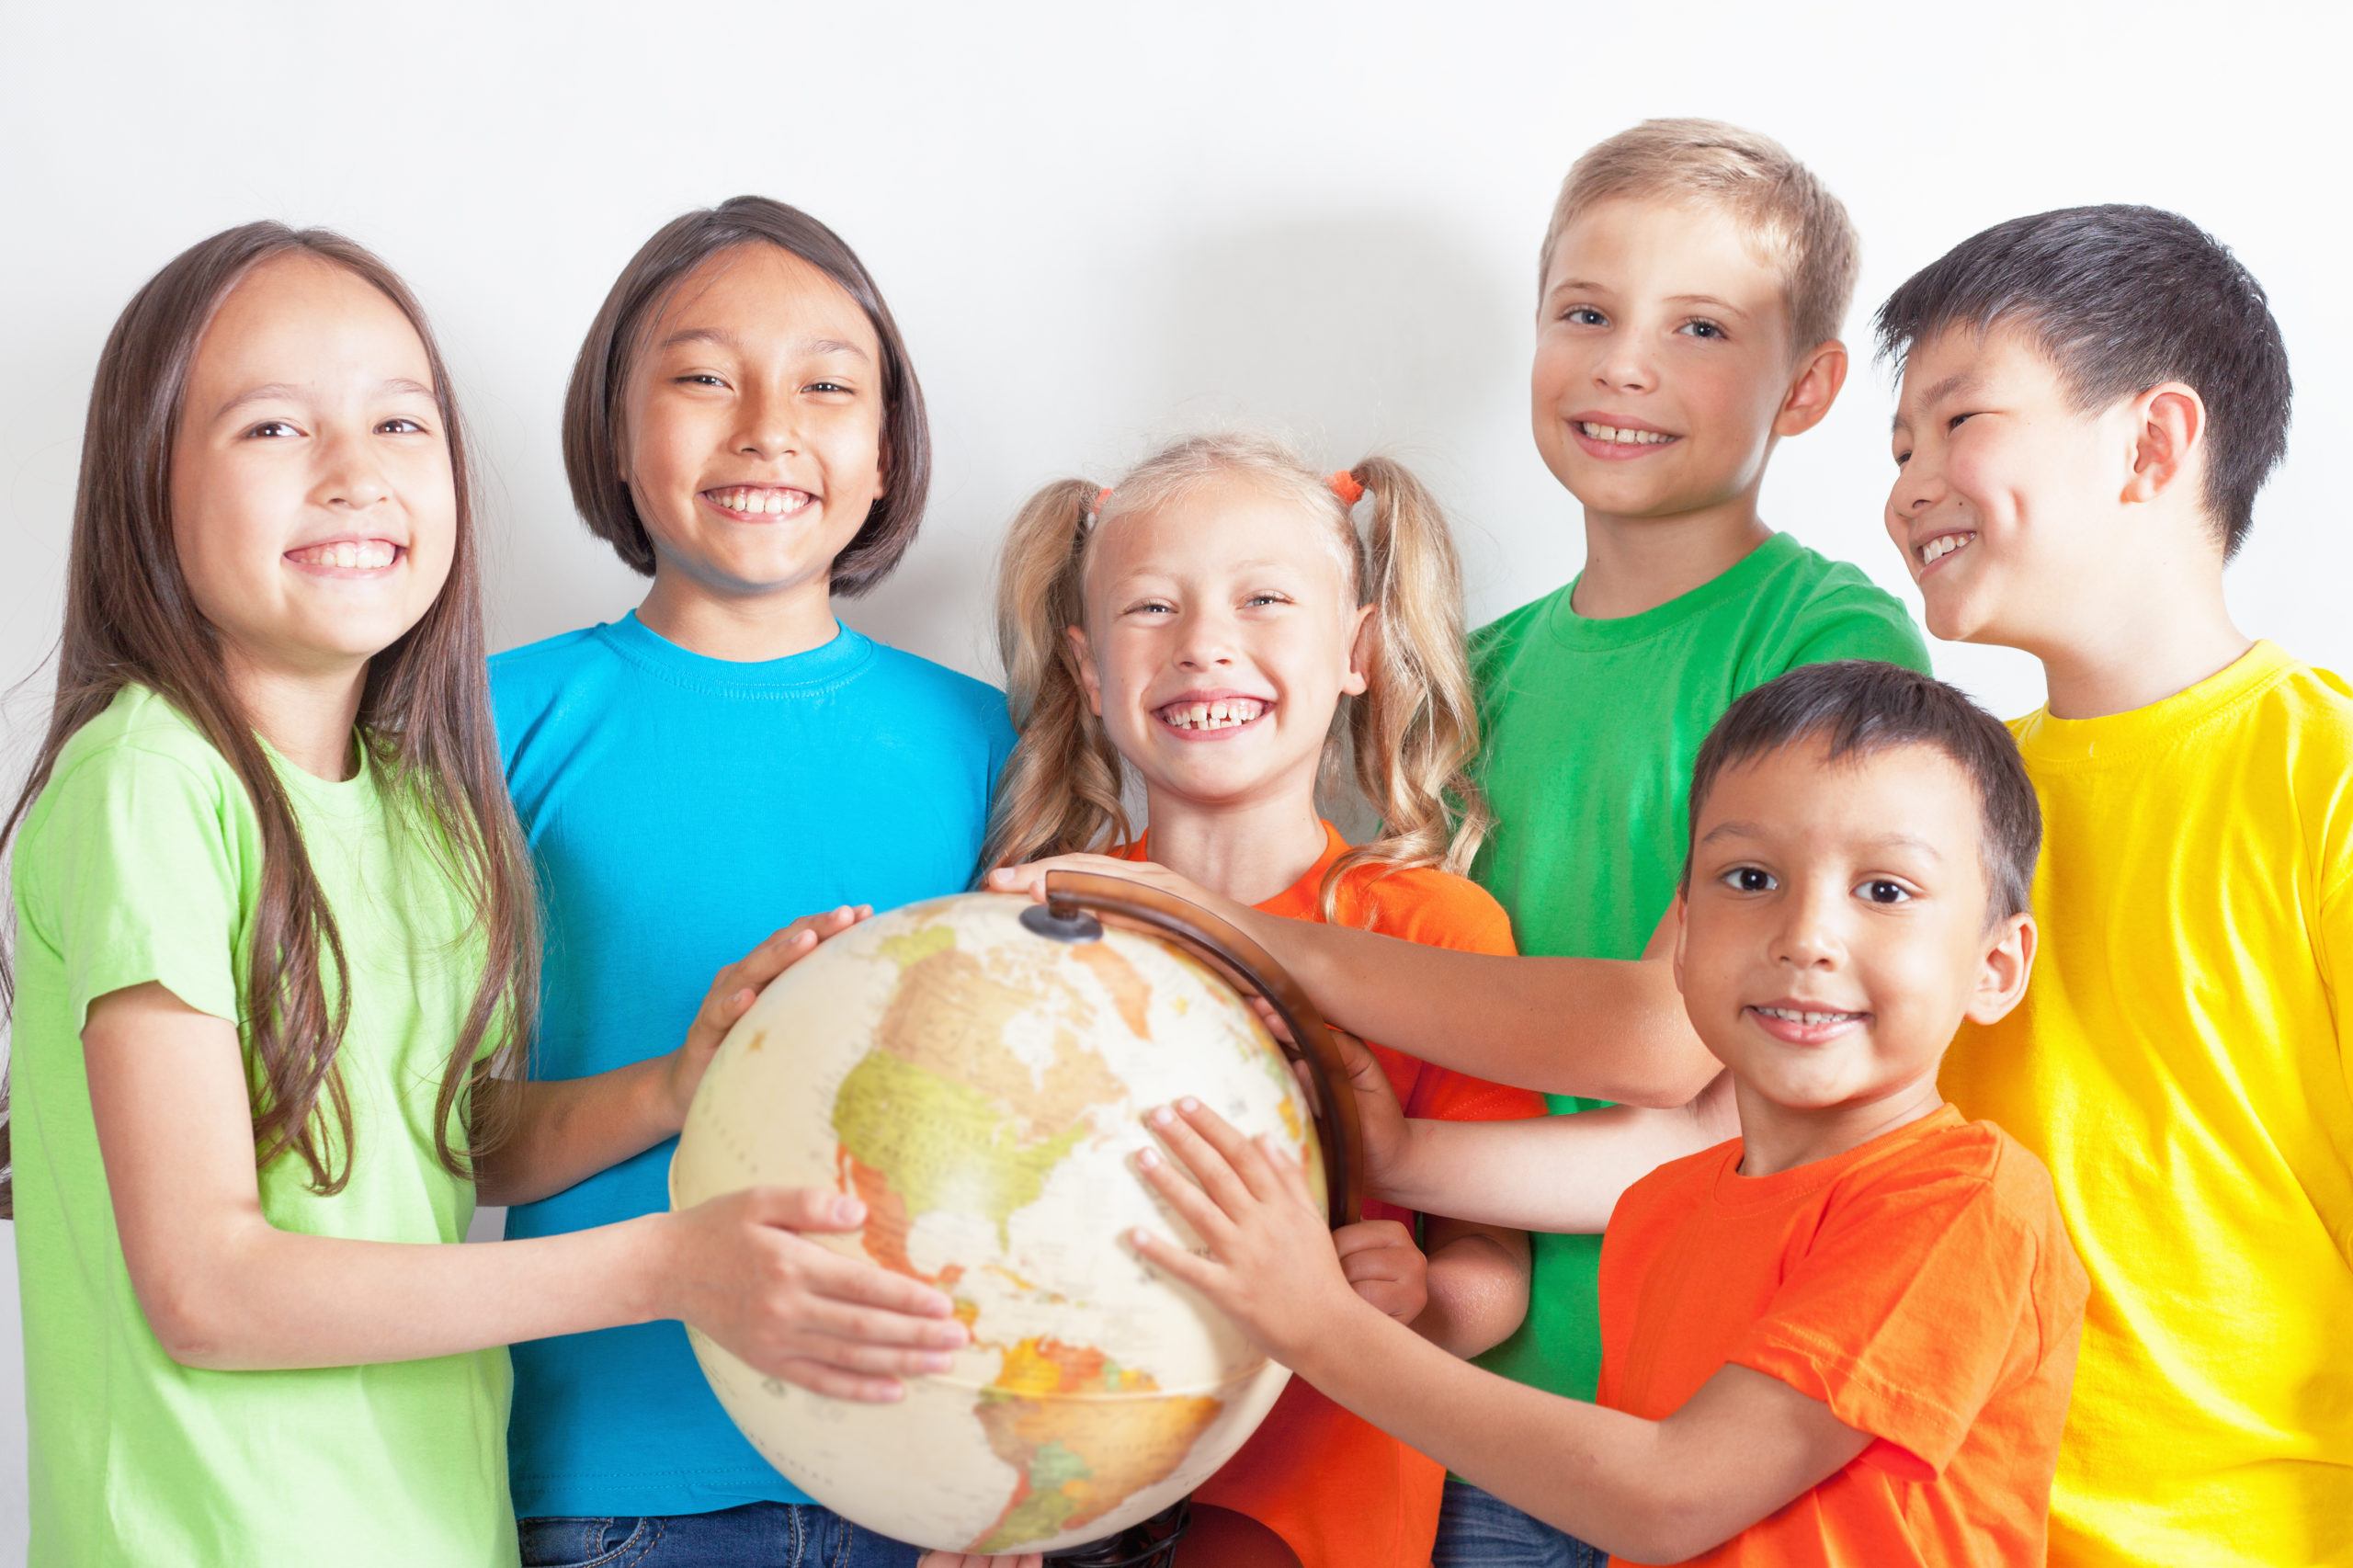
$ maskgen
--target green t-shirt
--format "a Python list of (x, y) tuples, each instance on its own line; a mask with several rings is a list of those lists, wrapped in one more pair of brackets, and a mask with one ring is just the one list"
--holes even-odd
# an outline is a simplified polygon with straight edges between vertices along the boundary
[[(1570, 609), (1573, 584), (1497, 619), (1473, 636), (1472, 653), (1486, 738), (1478, 777), (1499, 820), (1472, 872), (1507, 911), (1522, 954), (1637, 959), (1671, 901), (1686, 853), (1688, 790), (1694, 759), (1708, 732), (1737, 696), (1800, 665), (1849, 658), (1885, 660), (1928, 671), (1927, 648), (1902, 605), (1851, 565), (1830, 561), (1778, 533), (1722, 575), (1679, 597), (1629, 618), (1594, 620)], [(1597, 1279), (1601, 1237), (1536, 1234), (1529, 1314), (1516, 1335), (1480, 1358), (1482, 1365), (1521, 1382), (1583, 1400), (1594, 1398), (1600, 1362)], [(1555, 1114), (1592, 1108), (1600, 1101), (1550, 1096)]]
[[(19, 931), (11, 1115), (29, 1437), (31, 1564), (49, 1565), (513, 1565), (517, 1556), (505, 1454), (510, 1371), (504, 1348), (408, 1362), (296, 1371), (213, 1371), (176, 1364), (152, 1334), (128, 1278), (94, 1127), (79, 1035), (90, 1002), (123, 987), (158, 981), (193, 1008), (236, 1021), (262, 868), (258, 820), (229, 764), (161, 697), (132, 687), (70, 740), (23, 825), (12, 863)], [(314, 869), (339, 926), (350, 971), (350, 1019), (337, 1060), (351, 1103), (355, 1149), (347, 1187), (329, 1198), (311, 1192), (301, 1161), (281, 1157), (259, 1173), (263, 1213), (282, 1231), (389, 1242), (458, 1243), (472, 1217), (473, 1191), (437, 1161), (435, 1094), (480, 972), (482, 949), (466, 903), (404, 812), (390, 810), (370, 771), (331, 784), (280, 762)]]

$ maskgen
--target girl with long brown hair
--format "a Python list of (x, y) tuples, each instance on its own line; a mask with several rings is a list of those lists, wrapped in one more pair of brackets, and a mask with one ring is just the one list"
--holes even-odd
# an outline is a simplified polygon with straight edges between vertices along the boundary
[[(535, 996), (534, 892), (489, 720), (463, 437), (445, 369), (415, 299), (381, 260), (336, 234), (261, 222), (215, 234), (169, 263), (127, 306), (101, 355), (85, 431), (54, 714), (32, 776), (0, 831), (14, 834), (13, 1199), (25, 1324), (33, 1562), (73, 1564), (515, 1562), (505, 1453), (509, 1341), (680, 1315), (779, 1376), (924, 1370), (963, 1335), (914, 1282), (828, 1263), (790, 1230), (846, 1228), (860, 1216), (832, 1194), (753, 1190), (689, 1210), (551, 1239), (460, 1247), (479, 1169), (512, 1185), (546, 1176), (490, 1155), (511, 1123), (604, 1117), (607, 1158), (653, 1142), (756, 989), (851, 915), (798, 923), (720, 975), (682, 1047), (651, 1073), (577, 1087), (555, 1103), (516, 1088)], [(652, 1108), (610, 1134), (620, 1103)]]
[[(1087, 850), (1153, 861), (1256, 910), (1483, 953), (1513, 951), (1504, 913), (1463, 875), (1489, 819), (1464, 769), (1477, 745), (1453, 546), (1441, 509), (1402, 464), (1372, 458), (1326, 480), (1265, 437), (1222, 434), (1176, 441), (1106, 489), (1074, 478), (1046, 486), (1019, 513), (1005, 547), (998, 592), (998, 631), (1019, 740), (1004, 778), (986, 858), (991, 866)], [(1228, 1564), (1295, 1559), (1312, 1568), (1408, 1568), (1429, 1562), (1443, 1470), (1296, 1381), (1246, 1447), (1195, 1496), (1198, 1523), (1183, 1561)], [(1528, 1246), (1522, 1233), (1427, 1218), (1374, 1204), (1335, 1239), (1358, 1292), (1458, 1355), (1473, 1355), (1503, 1340), (1525, 1312)], [(1373, 1047), (1399, 1099), (1427, 1118), (1489, 1120), (1541, 1114), (1540, 1098)], [(1369, 842), (1351, 847), (1318, 810), (1318, 783), (1331, 795), (1352, 790), (1381, 824)], [(1148, 812), (1140, 825), (1127, 812), (1137, 785)]]

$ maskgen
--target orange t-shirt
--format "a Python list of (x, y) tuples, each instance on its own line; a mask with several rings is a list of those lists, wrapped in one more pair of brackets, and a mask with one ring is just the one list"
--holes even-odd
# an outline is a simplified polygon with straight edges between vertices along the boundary
[(1610, 1219), (1599, 1263), (1604, 1354), (1597, 1403), (1655, 1421), (1673, 1414), (1726, 1363), (1751, 1367), (1828, 1404), (1838, 1419), (1877, 1439), (1839, 1472), (1695, 1562), (1745, 1565), (2006, 1565), (2043, 1562), (2050, 1491), (2072, 1383), (2088, 1280), (2064, 1233), (2049, 1174), (2029, 1151), (1990, 1122), (1966, 1120), (1951, 1105), (1841, 1155), (1757, 1178), (1738, 1176), (1738, 1139), (1663, 1166), (1628, 1189)]
[[(1254, 1437), (1195, 1494), (1198, 1501), (1243, 1513), (1279, 1533), (1308, 1568), (1427, 1568), (1434, 1544), (1445, 1476), (1443, 1467), (1342, 1408), (1302, 1380), (1293, 1379)], [(1507, 956), (1515, 951), (1507, 915), (1489, 894), (1466, 879), (1423, 868), (1389, 872), (1366, 866), (1345, 875), (1335, 901), (1336, 923), (1422, 944)], [(1417, 1118), (1467, 1121), (1525, 1119), (1545, 1113), (1541, 1096), (1428, 1064), (1381, 1045), (1370, 1044), (1406, 1114)], [(1328, 823), (1326, 852), (1291, 888), (1255, 906), (1263, 913), (1320, 921), (1320, 890), (1326, 870), (1350, 846)], [(1368, 1200), (1363, 1215), (1414, 1222), (1411, 1211)], [(1124, 850), (1128, 858), (1148, 858), (1146, 841)]]

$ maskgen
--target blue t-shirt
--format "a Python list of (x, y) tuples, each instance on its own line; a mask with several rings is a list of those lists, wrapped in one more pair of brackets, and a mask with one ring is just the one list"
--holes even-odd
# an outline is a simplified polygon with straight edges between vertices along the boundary
[[(538, 867), (546, 919), (541, 1020), (532, 1072), (544, 1080), (587, 1076), (675, 1050), (717, 971), (796, 916), (856, 903), (883, 910), (966, 887), (975, 870), (995, 779), (1014, 739), (999, 691), (843, 627), (830, 643), (782, 660), (737, 664), (698, 655), (655, 634), (631, 616), (503, 653), (489, 661), (493, 700), (509, 787)], [(707, 1386), (680, 1323), (665, 1321), (516, 1345), (509, 1460), (518, 1516), (641, 1516), (704, 1513), (756, 1501), (809, 1502), (741, 1436)], [(563, 1233), (665, 1210), (672, 1140), (506, 1218), (510, 1238)]]

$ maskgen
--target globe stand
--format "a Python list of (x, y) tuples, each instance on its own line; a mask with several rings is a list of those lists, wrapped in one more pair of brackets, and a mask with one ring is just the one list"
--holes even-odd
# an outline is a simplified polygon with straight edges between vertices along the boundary
[(1169, 1568), (1190, 1522), (1190, 1498), (1181, 1498), (1171, 1506), (1106, 1540), (1045, 1555), (1047, 1568)]

